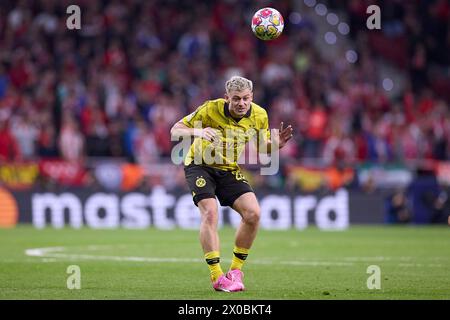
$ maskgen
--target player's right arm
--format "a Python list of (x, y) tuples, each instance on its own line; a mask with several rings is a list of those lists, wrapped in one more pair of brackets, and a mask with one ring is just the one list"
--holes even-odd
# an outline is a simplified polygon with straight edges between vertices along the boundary
[(208, 102), (199, 107), (193, 112), (182, 119), (176, 123), (174, 125), (171, 129), (171, 134), (172, 138), (176, 140), (180, 137), (189, 136), (200, 137), (209, 141), (213, 141), (217, 136), (217, 131), (207, 126), (207, 111), (206, 107)]
[(177, 138), (185, 136), (189, 136), (200, 137), (209, 141), (213, 141), (217, 136), (217, 134), (215, 130), (209, 127), (203, 128), (191, 128), (187, 126), (181, 121), (178, 121), (171, 129), (171, 135), (173, 138)]

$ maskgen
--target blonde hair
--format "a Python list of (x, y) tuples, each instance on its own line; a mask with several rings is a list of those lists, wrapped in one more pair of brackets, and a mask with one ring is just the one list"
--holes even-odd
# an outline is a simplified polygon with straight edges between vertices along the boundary
[(231, 91), (243, 91), (246, 89), (250, 89), (248, 90), (253, 91), (253, 85), (252, 81), (243, 77), (239, 76), (233, 76), (227, 81), (226, 82), (225, 87), (227, 95), (228, 93), (229, 95)]

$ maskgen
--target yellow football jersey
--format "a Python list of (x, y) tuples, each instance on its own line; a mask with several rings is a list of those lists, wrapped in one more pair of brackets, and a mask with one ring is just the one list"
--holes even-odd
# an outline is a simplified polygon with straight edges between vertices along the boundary
[(217, 130), (218, 138), (213, 142), (197, 137), (194, 140), (185, 159), (184, 164), (188, 165), (192, 163), (210, 166), (218, 169), (231, 171), (240, 169), (237, 162), (248, 141), (256, 137), (258, 143), (262, 137), (265, 144), (270, 137), (267, 111), (255, 103), (251, 103), (251, 107), (245, 116), (237, 120), (232, 117), (230, 113), (225, 99), (221, 98), (207, 101), (193, 112), (181, 120), (187, 127), (199, 129), (209, 127)]

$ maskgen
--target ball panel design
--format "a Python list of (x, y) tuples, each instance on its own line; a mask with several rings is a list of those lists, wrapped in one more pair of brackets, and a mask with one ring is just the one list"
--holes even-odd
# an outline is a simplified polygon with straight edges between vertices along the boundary
[(262, 40), (272, 40), (278, 38), (281, 34), (283, 30), (284, 26), (284, 20), (282, 16), (276, 9), (270, 8), (262, 8), (253, 15), (251, 24), (252, 30), (256, 37)]

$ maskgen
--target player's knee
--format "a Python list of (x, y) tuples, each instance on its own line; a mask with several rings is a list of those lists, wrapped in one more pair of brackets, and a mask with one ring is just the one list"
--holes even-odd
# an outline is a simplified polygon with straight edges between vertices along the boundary
[(256, 208), (250, 208), (245, 210), (242, 215), (244, 222), (251, 225), (258, 225), (260, 220), (260, 209), (255, 207)]
[(202, 222), (203, 222), (209, 225), (216, 225), (218, 221), (218, 213), (216, 209), (214, 208), (206, 208), (201, 212)]

